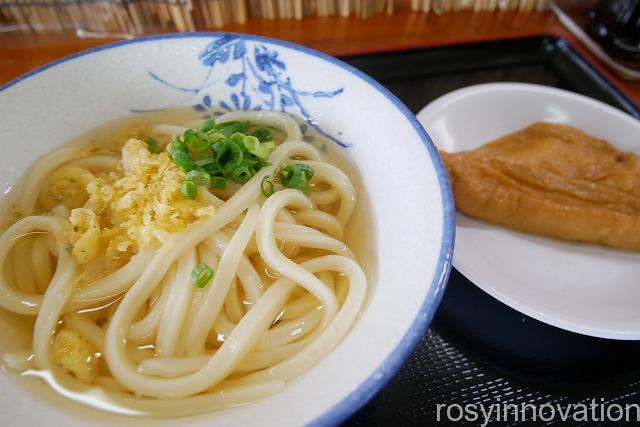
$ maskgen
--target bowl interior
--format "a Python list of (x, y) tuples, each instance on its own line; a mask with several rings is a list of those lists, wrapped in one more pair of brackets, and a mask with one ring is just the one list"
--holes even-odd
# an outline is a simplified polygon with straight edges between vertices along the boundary
[[(636, 278), (640, 272), (640, 254), (597, 246), (568, 243), (521, 233), (483, 222), (458, 214), (456, 219), (457, 233), (454, 266), (479, 287), (506, 304), (538, 320), (575, 332), (605, 338), (640, 339), (640, 313), (637, 306), (640, 290), (636, 285)], [(452, 152), (473, 149), (500, 136), (519, 130), (536, 121), (544, 121), (568, 124), (596, 137), (606, 140), (619, 150), (640, 153), (637, 137), (640, 132), (640, 123), (626, 114), (598, 101), (565, 91), (536, 85), (499, 83), (473, 86), (453, 92), (435, 101), (423, 109), (417, 116), (440, 149)]]
[[(425, 132), (404, 106), (379, 85), (337, 60), (301, 47), (260, 37), (205, 33), (201, 34), (157, 36), (118, 43), (82, 53), (50, 65), (5, 86), (0, 92), (3, 144), (0, 168), (6, 173), (0, 191), (6, 193), (34, 160), (90, 129), (114, 119), (141, 112), (186, 105), (203, 114), (230, 109), (272, 109), (286, 111), (298, 117), (312, 142), (330, 154), (338, 149), (351, 165), (361, 201), (350, 226), (361, 234), (359, 251), (370, 285), (369, 303), (357, 324), (341, 344), (317, 366), (289, 384), (282, 393), (254, 404), (181, 420), (184, 425), (253, 425), (264, 422), (264, 414), (283, 423), (299, 425), (310, 422), (339, 422), (372, 396), (404, 361), (432, 318), (446, 280), (453, 240), (452, 205), (444, 172)], [(101, 423), (137, 424), (141, 421), (96, 412), (64, 399), (40, 383), (6, 374), (0, 376), (1, 420), (21, 419), (26, 425), (44, 420), (67, 426)], [(6, 337), (0, 342), (0, 353), (27, 345), (11, 325), (12, 319), (3, 312), (0, 324)], [(38, 411), (28, 410), (37, 399)]]

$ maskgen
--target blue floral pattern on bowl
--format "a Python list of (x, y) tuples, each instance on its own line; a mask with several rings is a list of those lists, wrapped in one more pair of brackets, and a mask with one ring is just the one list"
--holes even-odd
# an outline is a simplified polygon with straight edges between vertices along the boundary
[[(193, 106), (194, 111), (211, 113), (218, 116), (222, 111), (243, 110), (276, 110), (297, 115), (305, 121), (300, 128), (305, 135), (310, 127), (323, 136), (343, 147), (350, 146), (319, 126), (303, 103), (305, 98), (332, 98), (344, 92), (344, 88), (329, 90), (308, 91), (297, 89), (287, 71), (287, 65), (279, 56), (278, 52), (258, 42), (251, 51), (244, 38), (236, 35), (227, 34), (209, 43), (198, 55), (199, 62), (206, 68), (205, 77), (197, 87), (186, 87), (167, 81), (151, 70), (147, 71), (150, 77), (161, 84), (176, 90), (193, 94), (197, 101)], [(216, 64), (228, 66), (225, 70), (220, 71), (226, 75), (225, 84), (232, 89), (227, 97), (217, 99), (207, 90), (214, 85)]]

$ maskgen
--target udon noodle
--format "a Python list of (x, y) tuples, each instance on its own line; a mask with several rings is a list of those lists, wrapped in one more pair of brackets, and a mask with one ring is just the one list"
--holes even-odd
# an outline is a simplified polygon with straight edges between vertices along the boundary
[[(103, 396), (121, 412), (134, 415), (181, 416), (242, 404), (279, 392), (288, 382), (311, 368), (338, 344), (356, 320), (367, 294), (367, 280), (352, 251), (344, 242), (345, 229), (356, 205), (356, 191), (345, 173), (325, 160), (322, 152), (303, 140), (298, 124), (287, 114), (270, 112), (231, 112), (218, 117), (215, 123), (247, 122), (252, 126), (264, 126), (281, 137), (262, 166), (245, 184), (230, 183), (224, 189), (199, 186), (193, 200), (182, 199), (177, 185), (186, 173), (168, 160), (169, 139), (183, 134), (189, 126), (156, 125), (149, 131), (159, 140), (156, 154), (140, 140), (122, 141), (119, 151), (101, 147), (69, 147), (53, 152), (36, 163), (26, 178), (15, 207), (17, 218), (0, 237), (0, 307), (35, 319), (31, 352), (4, 354), (5, 367), (44, 378), (59, 391), (79, 401), (82, 395)], [(291, 164), (314, 171), (307, 191), (287, 187), (273, 178)], [(136, 161), (151, 161), (153, 176)], [(141, 182), (128, 182), (126, 176), (140, 172)], [(214, 274), (202, 284), (200, 272)], [(265, 194), (265, 182), (273, 188)]]

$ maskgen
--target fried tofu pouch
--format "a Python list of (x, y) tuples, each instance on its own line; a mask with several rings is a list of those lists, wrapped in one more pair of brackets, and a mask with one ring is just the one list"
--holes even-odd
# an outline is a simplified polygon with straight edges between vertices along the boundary
[(568, 241), (595, 243), (623, 249), (640, 250), (640, 165), (638, 156), (617, 151), (607, 142), (590, 136), (570, 126), (547, 123), (535, 123), (524, 129), (502, 137), (473, 150), (455, 153), (440, 152), (451, 179), (457, 210), (468, 216), (518, 230)]

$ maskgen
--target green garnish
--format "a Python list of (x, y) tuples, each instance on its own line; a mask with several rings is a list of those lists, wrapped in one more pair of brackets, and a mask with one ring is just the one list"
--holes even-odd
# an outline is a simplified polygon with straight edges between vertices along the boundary
[(192, 170), (195, 168), (195, 164), (193, 160), (187, 151), (185, 144), (179, 139), (174, 139), (176, 140), (172, 141), (169, 150), (169, 154), (174, 164), (175, 164), (182, 169), (187, 172)]
[(173, 163), (178, 166), (186, 172), (193, 170), (195, 167), (195, 163), (187, 153), (178, 152), (171, 156)]
[(193, 163), (197, 166), (195, 167), (204, 167), (209, 165), (215, 163), (215, 161), (213, 158), (209, 157), (198, 160)]
[(197, 186), (206, 186), (210, 188), (224, 189), (226, 185), (225, 179), (239, 184), (243, 184), (250, 180), (262, 167), (269, 165), (266, 160), (275, 148), (275, 142), (271, 140), (271, 135), (268, 129), (261, 127), (255, 129), (251, 135), (246, 134), (249, 123), (239, 122), (230, 122), (217, 124), (212, 118), (204, 121), (199, 129), (188, 129), (181, 136), (174, 139), (169, 146), (168, 152), (173, 163), (188, 173), (180, 188), (180, 192), (183, 197), (193, 199), (197, 194)]
[(191, 273), (191, 278), (194, 284), (199, 288), (204, 288), (212, 278), (214, 274), (214, 270), (205, 263), (200, 263), (194, 267)]
[(261, 142), (265, 142), (272, 141), (272, 137), (270, 132), (267, 128), (261, 127), (259, 127), (254, 130), (251, 135), (255, 137)]
[(222, 139), (226, 139), (227, 137), (226, 135), (220, 132), (214, 131), (212, 131), (207, 134), (207, 135), (209, 139), (212, 144)]
[(171, 143), (170, 150), (175, 150), (187, 153), (187, 148), (183, 141), (179, 138), (175, 138)]
[(228, 139), (232, 142), (238, 145), (242, 145), (244, 140), (246, 136), (244, 133), (240, 132), (234, 132)]
[(246, 136), (243, 141), (244, 146), (250, 153), (263, 160), (266, 160), (275, 147), (275, 141), (260, 142), (259, 138), (252, 136)]
[(279, 173), (280, 181), (284, 187), (297, 189), (307, 194), (309, 193), (309, 182), (314, 174), (313, 168), (304, 164), (290, 164), (283, 168)]
[(210, 175), (206, 172), (201, 170), (193, 170), (186, 174), (185, 181), (191, 181), (198, 186), (202, 185), (207, 187), (210, 185), (211, 179)]
[(224, 179), (217, 177), (212, 177), (210, 186), (211, 188), (220, 189), (225, 189), (226, 187), (226, 182)]
[(214, 129), (215, 127), (215, 120), (211, 119), (206, 119), (208, 120), (204, 120), (202, 124), (200, 129), (201, 131), (206, 133)]
[[(269, 180), (270, 177), (271, 176), (267, 175), (262, 179), (261, 183), (260, 188), (263, 195), (268, 198), (269, 197), (273, 194), (275, 193), (275, 188), (273, 182)], [(265, 183), (269, 186), (267, 190), (265, 190)]]
[(201, 153), (208, 149), (210, 145), (210, 142), (207, 135), (203, 132), (198, 130), (188, 129), (190, 130), (185, 131), (182, 138), (185, 145), (190, 153)]
[(251, 169), (245, 166), (240, 166), (235, 168), (231, 174), (232, 180), (237, 183), (242, 184), (246, 183), (254, 174)]
[(152, 137), (150, 136), (146, 138), (145, 142), (147, 145), (148, 151), (154, 154), (159, 154), (161, 151), (157, 141)]
[(217, 125), (215, 130), (225, 135), (228, 139), (232, 134), (237, 132), (244, 133), (248, 127), (248, 123), (234, 121), (228, 122)]
[(189, 180), (184, 180), (186, 181), (183, 181), (179, 188), (180, 193), (184, 199), (195, 199), (197, 195), (197, 186), (193, 181)]
[(229, 140), (221, 140), (216, 142), (212, 149), (216, 152), (216, 157), (215, 161), (216, 165), (221, 171), (231, 173), (236, 168), (242, 165), (244, 158), (244, 154), (241, 145)]

